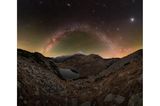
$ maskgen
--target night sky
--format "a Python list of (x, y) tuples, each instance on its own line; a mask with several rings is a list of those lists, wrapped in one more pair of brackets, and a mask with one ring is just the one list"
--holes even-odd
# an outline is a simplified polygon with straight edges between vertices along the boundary
[(92, 54), (98, 54), (103, 57), (109, 58), (114, 57), (122, 57), (142, 48), (142, 0), (18, 0), (18, 39), (17, 37), (18, 43), (18, 48), (19, 48), (33, 52), (39, 52), (46, 56), (52, 57), (56, 56), (65, 55), (69, 55), (77, 53)]

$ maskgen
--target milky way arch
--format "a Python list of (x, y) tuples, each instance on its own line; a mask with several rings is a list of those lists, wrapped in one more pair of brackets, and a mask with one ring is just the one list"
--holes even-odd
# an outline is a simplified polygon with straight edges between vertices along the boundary
[(43, 48), (42, 52), (45, 53), (49, 52), (53, 47), (54, 49), (55, 44), (56, 44), (62, 40), (64, 38), (68, 36), (70, 35), (66, 33), (71, 33), (75, 31), (80, 31), (92, 33), (91, 34), (98, 39), (105, 45), (107, 51), (108, 48), (110, 50), (115, 48), (115, 45), (109, 37), (101, 31), (100, 31), (93, 27), (86, 25), (79, 25), (75, 24), (77, 25), (72, 25), (72, 27), (67, 27), (61, 28), (54, 33), (52, 35), (47, 41), (44, 47)]

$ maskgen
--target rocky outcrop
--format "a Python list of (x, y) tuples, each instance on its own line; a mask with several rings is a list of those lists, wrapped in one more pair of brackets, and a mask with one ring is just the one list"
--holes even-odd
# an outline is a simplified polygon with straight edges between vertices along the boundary
[(143, 105), (142, 102), (143, 104), (142, 99), (142, 93), (137, 93), (139, 94), (135, 94), (130, 97), (128, 104), (128, 106), (142, 106)]
[[(33, 100), (39, 100), (39, 101), (44, 97), (50, 97), (50, 95), (54, 95), (57, 93), (59, 93), (65, 90), (65, 86), (63, 83), (63, 81), (54, 73), (56, 72), (58, 68), (57, 67), (54, 63), (50, 63), (45, 57), (38, 53), (30, 53), (26, 51), (20, 50), (18, 50), (18, 55), (17, 59), (18, 59), (17, 65), (18, 79), (18, 105), (22, 106), (26, 104), (30, 105), (34, 105), (35, 101)], [(37, 101), (36, 103), (38, 103)]]
[(119, 95), (115, 95), (110, 93), (111, 94), (106, 95), (104, 101), (105, 103), (110, 102), (116, 104), (120, 104), (124, 102), (125, 101), (125, 97)]
[(89, 101), (83, 103), (79, 106), (91, 106), (91, 102)]

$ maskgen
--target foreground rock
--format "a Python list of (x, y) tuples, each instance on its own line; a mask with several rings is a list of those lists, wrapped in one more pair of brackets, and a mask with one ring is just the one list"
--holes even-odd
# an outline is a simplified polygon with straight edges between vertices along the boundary
[(132, 95), (129, 100), (128, 105), (129, 106), (142, 106), (142, 93), (137, 93), (139, 94)]

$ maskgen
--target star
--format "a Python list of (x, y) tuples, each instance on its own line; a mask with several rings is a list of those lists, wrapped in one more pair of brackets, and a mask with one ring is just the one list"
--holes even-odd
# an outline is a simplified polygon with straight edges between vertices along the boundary
[(118, 31), (121, 29), (118, 27), (115, 29)]
[(132, 0), (132, 3), (135, 3), (135, 0)]
[(66, 6), (71, 7), (71, 4), (69, 3), (66, 4), (68, 5)]
[(124, 37), (120, 36), (120, 40), (124, 39), (122, 38)]
[(106, 8), (107, 7), (106, 4), (102, 4), (102, 7)]
[(102, 20), (101, 23), (103, 25), (106, 23)]
[(93, 8), (92, 13), (94, 14), (96, 12)]
[(39, 1), (40, 6), (42, 3), (43, 5), (43, 1)]
[(132, 18), (131, 16), (130, 21), (132, 24), (135, 20), (135, 18), (133, 17)]

